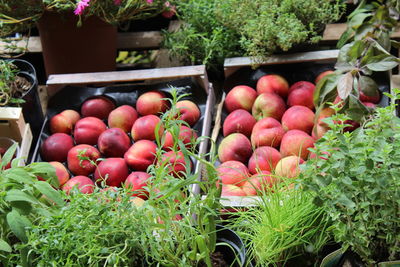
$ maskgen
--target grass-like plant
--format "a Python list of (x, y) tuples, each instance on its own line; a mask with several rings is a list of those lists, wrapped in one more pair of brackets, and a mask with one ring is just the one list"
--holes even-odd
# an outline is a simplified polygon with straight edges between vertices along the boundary
[(0, 60), (0, 106), (6, 106), (17, 105), (25, 102), (20, 98), (25, 92), (31, 88), (31, 84), (24, 78), (18, 76), (18, 68), (14, 65), (12, 60)]

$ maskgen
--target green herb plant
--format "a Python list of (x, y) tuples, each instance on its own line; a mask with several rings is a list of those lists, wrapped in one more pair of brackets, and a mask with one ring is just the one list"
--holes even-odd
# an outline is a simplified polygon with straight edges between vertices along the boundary
[(18, 76), (18, 68), (13, 64), (12, 60), (0, 60), (0, 106), (11, 106), (20, 104), (24, 103), (24, 100), (20, 98), (26, 90), (30, 89), (30, 85), (28, 81), (24, 78)]
[(344, 121), (349, 118), (344, 114), (338, 114), (329, 119), (325, 119), (332, 129), (316, 142), (314, 151), (318, 156), (314, 159), (307, 160), (300, 177), (304, 182), (304, 187), (316, 193), (315, 203), (325, 209), (332, 222), (332, 230), (335, 240), (341, 244), (345, 250), (350, 249), (359, 255), (368, 266), (376, 265), (380, 261), (400, 259), (400, 218), (399, 214), (400, 206), (400, 145), (398, 141), (400, 137), (400, 119), (394, 115), (396, 110), (396, 103), (399, 99), (400, 90), (395, 90), (393, 96), (388, 95), (392, 103), (387, 107), (376, 109), (374, 114), (370, 115), (358, 130), (351, 132), (342, 131), (346, 125), (334, 123), (334, 121)]
[[(330, 223), (322, 207), (318, 207), (312, 203), (314, 197), (313, 193), (307, 192), (298, 186), (290, 185), (293, 181), (282, 180), (282, 183), (264, 192), (259, 192), (259, 197), (255, 206), (248, 207), (243, 211), (235, 212), (231, 223), (233, 227), (248, 245), (248, 257), (259, 266), (286, 266), (292, 259), (296, 258), (296, 264), (301, 265), (308, 266), (317, 261), (317, 257), (323, 246), (330, 242), (331, 236), (328, 230)], [(304, 259), (306, 262), (299, 262)], [(303, 256), (308, 255), (307, 259)]]
[[(64, 201), (61, 194), (52, 187), (58, 187), (58, 180), (56, 176), (54, 167), (47, 163), (33, 163), (23, 167), (19, 165), (21, 159), (16, 159), (12, 160), (16, 150), (16, 144), (9, 148), (0, 162), (0, 261), (3, 266), (29, 266), (28, 261), (28, 253), (26, 249), (19, 249), (19, 245), (28, 242), (28, 229), (34, 225), (38, 217), (48, 217), (57, 213), (60, 208), (64, 206)], [(11, 167), (6, 170), (6, 166), (11, 162)], [(39, 181), (38, 176), (39, 176), (47, 181)]]
[(374, 77), (374, 72), (390, 71), (399, 64), (399, 59), (391, 54), (391, 47), (400, 48), (400, 43), (390, 39), (390, 35), (398, 24), (396, 17), (398, 18), (400, 14), (400, 6), (398, 1), (390, 0), (386, 0), (368, 1), (362, 0), (354, 11), (349, 15), (347, 24), (348, 28), (342, 35), (338, 43), (340, 50), (334, 73), (326, 76), (316, 85), (314, 96), (314, 102), (317, 108), (317, 112), (332, 102), (338, 97), (344, 102), (338, 112), (347, 114), (352, 120), (361, 121), (363, 117), (369, 114), (372, 111), (362, 103), (359, 98), (361, 92), (368, 96), (375, 96), (379, 94), (378, 87)]

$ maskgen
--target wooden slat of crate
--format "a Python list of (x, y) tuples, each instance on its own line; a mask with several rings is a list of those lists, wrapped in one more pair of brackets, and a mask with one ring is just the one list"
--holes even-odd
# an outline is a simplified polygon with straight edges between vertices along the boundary
[[(327, 24), (324, 31), (322, 40), (325, 41), (335, 41), (339, 40), (341, 36), (345, 31), (347, 27), (347, 24), (345, 23), (339, 23), (335, 24)], [(400, 29), (396, 29), (392, 34), (391, 37), (395, 39), (399, 39), (400, 37)]]
[(27, 162), (29, 154), (33, 139), (32, 133), (29, 124), (26, 124), (25, 131), (24, 131), (22, 140), (20, 143), (20, 152), (18, 156), (18, 157), (23, 159), (23, 161), (21, 161), (21, 164), (25, 164)]
[(26, 130), (26, 124), (22, 112), (22, 108), (14, 107), (2, 107), (0, 110), (0, 136), (3, 136), (11, 138), (18, 142), (21, 142), (24, 134)]

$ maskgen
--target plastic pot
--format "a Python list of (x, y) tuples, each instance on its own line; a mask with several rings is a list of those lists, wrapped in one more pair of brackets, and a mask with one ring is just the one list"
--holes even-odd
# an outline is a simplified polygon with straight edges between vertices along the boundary
[(244, 244), (239, 236), (232, 230), (220, 225), (217, 225), (217, 244), (215, 252), (220, 252), (223, 256), (224, 259), (228, 265), (234, 267), (247, 266), (251, 266), (251, 264), (247, 263), (246, 254), (246, 249)]

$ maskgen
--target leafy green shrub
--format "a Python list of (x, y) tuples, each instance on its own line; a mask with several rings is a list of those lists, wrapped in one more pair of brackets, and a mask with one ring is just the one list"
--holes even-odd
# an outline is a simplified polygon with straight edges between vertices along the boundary
[(349, 118), (342, 114), (336, 115), (326, 121), (332, 129), (325, 134), (315, 145), (316, 154), (325, 156), (307, 161), (300, 176), (304, 181), (305, 187), (316, 192), (316, 203), (325, 209), (332, 220), (332, 228), (335, 240), (343, 244), (344, 249), (350, 249), (359, 254), (364, 261), (371, 266), (380, 261), (400, 259), (400, 218), (399, 214), (400, 206), (400, 141), (400, 119), (394, 115), (400, 91), (396, 90), (396, 96), (391, 98), (391, 105), (384, 108), (378, 108), (372, 116), (368, 118), (360, 128), (353, 132), (343, 132), (344, 124), (334, 123), (334, 121), (344, 121)]

